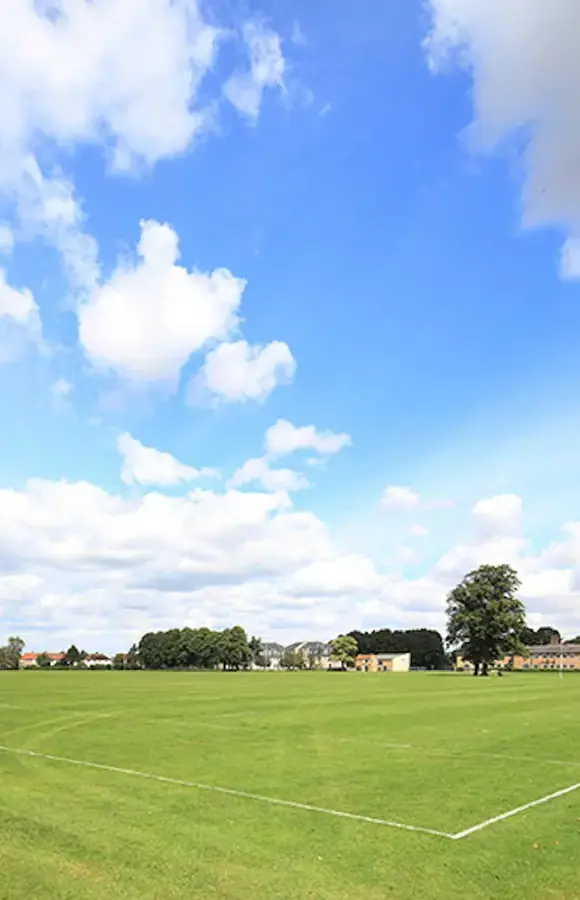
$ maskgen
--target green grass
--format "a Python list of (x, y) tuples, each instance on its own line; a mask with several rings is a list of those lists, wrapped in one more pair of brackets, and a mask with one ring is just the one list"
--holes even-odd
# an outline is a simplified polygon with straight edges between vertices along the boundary
[[(580, 676), (524, 675), (484, 679), (444, 675), (373, 675), (329, 673), (0, 673), (0, 744), (265, 795), (455, 833), (503, 812), (580, 781)], [(55, 900), (170, 900), (246, 900), (250, 898), (298, 900), (447, 900), (452, 897), (499, 898), (524, 896), (529, 900), (575, 900), (580, 897), (578, 854), (580, 831), (580, 791), (559, 798), (458, 841), (99, 770), (0, 751), (0, 900), (18, 900), (30, 896)]]

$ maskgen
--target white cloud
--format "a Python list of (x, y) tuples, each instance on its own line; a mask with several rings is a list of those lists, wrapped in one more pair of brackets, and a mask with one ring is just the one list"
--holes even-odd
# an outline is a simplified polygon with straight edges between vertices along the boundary
[(204, 124), (204, 113), (197, 105), (197, 92), (202, 79), (211, 67), (219, 32), (204, 20), (196, 0), (125, 0), (121, 5), (114, 0), (60, 0), (42, 6), (33, 0), (11, 0), (0, 35), (0, 78), (3, 88), (0, 103), (0, 142), (6, 150), (29, 148), (38, 132), (64, 145), (76, 142), (96, 142), (110, 145), (113, 164), (126, 169), (137, 158), (149, 163), (185, 150)]
[(402, 545), (396, 548), (395, 553), (396, 559), (405, 566), (417, 564), (419, 561), (419, 557), (416, 551), (412, 548), (407, 546)]
[(292, 575), (283, 586), (285, 591), (296, 596), (322, 596), (351, 594), (356, 595), (368, 595), (381, 589), (381, 580), (372, 563), (368, 558), (358, 555), (349, 555), (335, 559), (321, 560), (314, 561)]
[(0, 254), (9, 255), (13, 249), (14, 243), (14, 237), (11, 228), (6, 224), (0, 222)]
[(25, 326), (30, 326), (38, 315), (38, 309), (33, 296), (30, 290), (26, 288), (19, 290), (10, 286), (6, 281), (4, 270), (0, 269), (0, 317), (10, 319), (19, 324)]
[(406, 486), (388, 486), (384, 491), (381, 503), (385, 509), (400, 510), (408, 510), (417, 509), (420, 505), (420, 498), (417, 492)]
[(561, 275), (564, 279), (573, 279), (580, 278), (580, 238), (569, 238), (564, 244), (562, 248), (560, 269)]
[(534, 623), (550, 622), (569, 635), (580, 631), (580, 523), (569, 523), (560, 542), (565, 552), (555, 545), (539, 556), (529, 556), (520, 537), (504, 536), (460, 544), (449, 549), (432, 571), (410, 580), (397, 572), (379, 573), (368, 556), (338, 552), (323, 522), (311, 512), (294, 510), (285, 489), (271, 492), (210, 491), (197, 489), (178, 497), (152, 491), (128, 499), (90, 484), (32, 480), (21, 490), (0, 489), (0, 606), (3, 618), (14, 620), (32, 645), (40, 633), (44, 644), (57, 648), (73, 640), (89, 648), (122, 649), (147, 630), (188, 624), (224, 627), (238, 621), (254, 633), (288, 640), (312, 637), (328, 638), (342, 630), (361, 627), (444, 627), (445, 594), (468, 570), (481, 563), (513, 562), (523, 578), (522, 594)]
[(206, 468), (200, 470), (182, 463), (169, 453), (154, 448), (146, 447), (128, 433), (118, 436), (117, 443), (118, 452), (123, 456), (123, 465), (121, 475), (122, 480), (127, 484), (153, 485), (160, 486), (172, 486), (197, 479), (204, 476), (211, 477), (216, 475), (214, 470)]
[[(51, 149), (45, 158), (58, 159), (62, 148), (69, 154), (79, 145), (91, 144), (103, 148), (112, 169), (137, 171), (185, 151), (204, 133), (215, 129), (216, 95), (200, 97), (200, 85), (213, 66), (220, 41), (234, 37), (207, 21), (197, 0), (53, 0), (9, 0), (0, 35), (0, 191), (17, 223), (19, 239), (31, 239), (40, 236), (53, 243), (61, 254), (73, 291), (86, 293), (95, 287), (99, 276), (97, 245), (84, 228), (84, 213), (72, 183), (59, 169), (42, 171), (34, 154), (40, 140)], [(279, 38), (273, 31), (251, 23), (243, 27), (244, 45), (251, 53), (250, 90), (253, 115), (257, 115), (263, 90), (281, 80), (284, 67)], [(8, 250), (8, 232), (3, 231), (4, 251)], [(243, 84), (238, 95), (243, 107)]]
[(57, 412), (63, 412), (70, 409), (70, 404), (69, 399), (74, 387), (65, 377), (60, 377), (50, 386), (51, 402), (52, 409)]
[(59, 377), (51, 386), (50, 390), (54, 398), (60, 400), (66, 400), (70, 395), (72, 391), (72, 385), (65, 377)]
[(30, 290), (26, 288), (20, 289), (15, 288), (7, 283), (4, 270), (0, 268), (0, 363), (13, 361), (21, 356), (29, 346), (34, 344), (39, 348), (42, 343), (42, 335), (41, 322), (38, 307)]
[(350, 436), (346, 434), (339, 434), (328, 431), (318, 431), (314, 425), (298, 427), (288, 421), (280, 419), (266, 431), (265, 444), (267, 452), (272, 456), (282, 456), (291, 454), (298, 450), (313, 450), (322, 455), (330, 455), (335, 454), (351, 442)]
[(85, 216), (81, 204), (76, 195), (72, 182), (58, 172), (48, 178), (41, 170), (35, 158), (29, 153), (12, 169), (4, 186), (15, 205), (17, 217), (23, 236), (31, 239), (39, 236), (56, 247), (61, 255), (66, 275), (75, 291), (89, 292), (95, 288), (99, 276), (98, 249), (96, 241), (84, 231)]
[[(236, 487), (249, 484), (260, 484), (265, 490), (282, 490), (293, 491), (307, 489), (311, 485), (304, 475), (296, 470), (284, 468), (272, 468), (271, 463), (278, 458), (289, 455), (299, 450), (314, 450), (319, 453), (327, 455), (334, 454), (350, 442), (350, 435), (338, 434), (328, 431), (320, 432), (313, 426), (297, 427), (288, 421), (280, 419), (266, 431), (264, 442), (266, 452), (263, 457), (250, 459), (235, 473), (230, 482), (231, 487)], [(307, 459), (306, 463), (311, 466), (324, 462), (318, 457), (314, 459)]]
[(96, 289), (88, 301), (80, 306), (78, 312), (80, 341), (89, 359), (99, 368), (112, 370), (123, 378), (136, 382), (163, 382), (173, 389), (177, 387), (181, 369), (192, 355), (211, 340), (225, 337), (237, 327), (239, 306), (246, 282), (235, 277), (226, 269), (218, 269), (209, 274), (190, 271), (176, 264), (179, 256), (177, 235), (168, 225), (143, 220), (138, 248), (140, 259), (136, 264), (121, 264), (106, 283)]
[[(304, 604), (291, 598), (289, 577), (317, 560), (327, 560), (329, 576), (333, 571), (332, 597), (340, 592), (340, 562), (322, 522), (310, 512), (294, 512), (285, 492), (269, 493), (195, 491), (179, 498), (150, 492), (137, 499), (126, 500), (88, 483), (30, 481), (23, 491), (0, 490), (0, 558), (10, 560), (10, 572), (39, 578), (35, 588), (25, 596), (2, 591), (3, 575), (0, 579), (0, 596), (8, 595), (3, 614), (24, 623), (25, 637), (34, 632), (35, 622), (43, 622), (43, 634), (91, 635), (91, 642), (104, 633), (110, 646), (122, 647), (151, 627), (168, 627), (171, 622), (225, 626), (236, 620), (263, 633), (281, 626)], [(333, 630), (333, 610), (328, 608), (329, 596), (319, 595), (309, 603), (309, 620), (313, 628), (320, 617)], [(352, 575), (347, 580), (345, 569), (343, 596), (353, 589)]]
[(429, 534), (429, 529), (424, 526), (420, 524), (413, 524), (410, 529), (412, 535), (417, 537), (426, 536)]
[(522, 502), (520, 497), (514, 494), (503, 494), (480, 500), (475, 505), (472, 511), (472, 517), (477, 533), (485, 537), (496, 537), (517, 534), (521, 530), (522, 510)]
[(575, 0), (561, 0), (557, 3), (533, 0), (430, 0), (434, 22), (427, 46), (433, 67), (439, 69), (449, 57), (472, 72), (474, 121), (471, 132), (475, 145), (487, 151), (497, 147), (504, 138), (512, 136), (517, 144), (525, 139), (526, 180), (523, 191), (524, 225), (531, 227), (545, 225), (563, 225), (574, 240), (565, 246), (561, 272), (568, 277), (578, 277), (577, 246), (580, 229), (580, 112), (577, 99), (580, 82), (580, 56), (577, 45), (577, 36), (580, 30), (580, 7)]
[(246, 461), (243, 466), (236, 471), (228, 485), (233, 488), (253, 484), (259, 484), (267, 491), (294, 491), (306, 489), (311, 485), (302, 473), (287, 468), (271, 469), (267, 456), (260, 458), (253, 458)]
[(274, 341), (264, 346), (250, 345), (244, 340), (230, 343), (223, 343), (206, 355), (205, 361), (200, 371), (190, 384), (189, 391), (189, 399), (191, 403), (201, 403), (208, 397), (228, 403), (245, 402), (249, 400), (264, 400), (277, 386), (292, 381), (296, 368), (296, 363), (287, 344), (278, 341)]
[(250, 67), (248, 71), (237, 73), (226, 82), (224, 88), (225, 96), (239, 112), (254, 120), (258, 118), (265, 88), (277, 88), (284, 91), (284, 76), (286, 65), (282, 51), (280, 38), (278, 34), (260, 23), (250, 22), (243, 27), (243, 35), (250, 57)]

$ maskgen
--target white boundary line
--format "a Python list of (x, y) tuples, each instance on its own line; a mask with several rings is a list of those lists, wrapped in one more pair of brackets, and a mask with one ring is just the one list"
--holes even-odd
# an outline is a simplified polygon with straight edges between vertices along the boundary
[(557, 791), (538, 799), (491, 818), (469, 828), (451, 835), (452, 840), (459, 840), (484, 829), (492, 825), (505, 820), (534, 807), (547, 803), (552, 800), (568, 794), (580, 789), (580, 783), (577, 783), (563, 789)]
[(407, 831), (421, 833), (457, 841), (483, 830), (490, 826), (515, 816), (520, 813), (576, 791), (580, 789), (579, 782), (535, 800), (517, 807), (459, 832), (451, 833), (425, 827), (412, 825), (303, 803), (275, 798), (231, 788), (189, 781), (121, 767), (53, 755), (25, 749), (18, 749), (0, 745), (0, 752), (20, 756), (24, 756), (136, 777), (168, 784), (208, 791), (300, 810), (328, 815)]
[[(567, 767), (580, 767), (580, 760), (565, 760), (549, 758), (542, 758), (524, 755), (519, 755), (496, 753), (481, 751), (467, 751), (463, 752), (426, 748), (416, 745), (405, 743), (391, 743), (364, 739), (365, 744), (371, 744), (385, 749), (410, 750), (430, 756), (464, 760), (469, 757), (502, 760), (513, 762), (526, 762)], [(361, 738), (337, 737), (334, 741), (361, 744)]]
[(326, 808), (304, 803), (280, 799), (235, 789), (188, 781), (126, 768), (58, 756), (25, 749), (16, 749), (0, 745), (0, 751), (5, 753), (36, 758), (136, 777), (179, 786), (214, 792), (276, 805), (348, 819), (403, 830), (422, 833), (449, 839), (456, 839), (453, 834), (421, 826), (417, 826)]

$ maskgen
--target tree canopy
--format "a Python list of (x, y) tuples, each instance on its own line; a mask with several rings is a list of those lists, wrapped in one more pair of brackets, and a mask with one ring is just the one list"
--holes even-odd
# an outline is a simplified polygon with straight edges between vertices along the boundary
[(331, 643), (331, 659), (341, 663), (344, 670), (350, 665), (353, 665), (356, 656), (358, 652), (358, 645), (356, 639), (350, 635), (338, 635)]
[(18, 669), (20, 665), (20, 658), (25, 647), (25, 643), (23, 639), (19, 637), (9, 637), (7, 644), (0, 647), (0, 669)]
[(544, 626), (536, 630), (526, 627), (522, 630), (521, 639), (526, 646), (558, 644), (561, 642), (561, 636), (558, 630), (549, 626)]
[(520, 583), (517, 573), (510, 565), (484, 565), (466, 575), (459, 585), (450, 592), (447, 599), (447, 643), (474, 665), (474, 674), (487, 674), (489, 665), (507, 654), (526, 653), (521, 638), (525, 625), (525, 606), (517, 596)]
[(226, 669), (236, 670), (248, 667), (252, 659), (252, 654), (245, 630), (238, 625), (220, 632), (213, 631), (208, 628), (191, 629), (187, 628), (147, 633), (141, 639), (137, 648), (132, 648), (127, 658), (127, 667), (153, 669), (180, 668), (214, 669), (220, 666)]

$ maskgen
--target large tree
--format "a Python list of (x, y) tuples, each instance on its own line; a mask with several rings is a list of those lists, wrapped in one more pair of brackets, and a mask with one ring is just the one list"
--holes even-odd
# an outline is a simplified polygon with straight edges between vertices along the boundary
[(0, 669), (19, 669), (20, 665), (20, 659), (25, 646), (24, 640), (19, 637), (9, 637), (7, 645), (0, 647)]
[(252, 656), (252, 663), (257, 666), (259, 665), (263, 666), (263, 641), (258, 637), (252, 636), (249, 642), (249, 646)]
[(87, 654), (83, 651), (79, 651), (74, 643), (66, 652), (63, 660), (64, 664), (70, 667), (78, 667), (84, 660)]
[(497, 565), (484, 565), (466, 575), (459, 585), (450, 592), (447, 599), (447, 643), (474, 665), (474, 675), (488, 675), (488, 666), (504, 655), (526, 652), (520, 638), (525, 625), (525, 607), (517, 595), (520, 583), (517, 573), (510, 565)]
[(252, 658), (252, 654), (249, 646), (246, 631), (240, 626), (233, 626), (232, 628), (226, 629), (221, 633), (218, 647), (221, 661), (225, 670), (233, 670), (237, 671), (241, 668), (247, 668)]
[(341, 662), (343, 670), (346, 670), (349, 665), (353, 665), (358, 651), (358, 645), (356, 639), (349, 635), (340, 635), (331, 641), (331, 660)]

